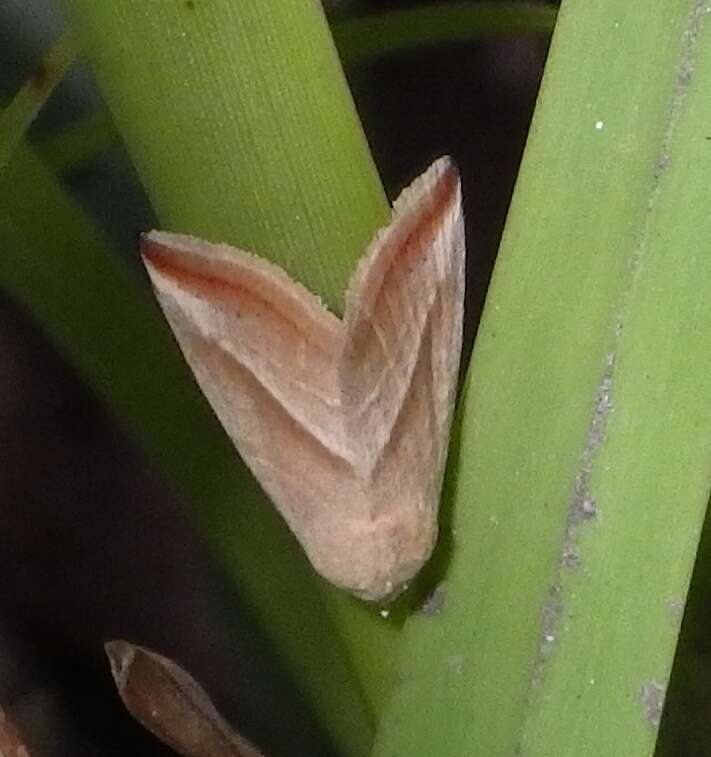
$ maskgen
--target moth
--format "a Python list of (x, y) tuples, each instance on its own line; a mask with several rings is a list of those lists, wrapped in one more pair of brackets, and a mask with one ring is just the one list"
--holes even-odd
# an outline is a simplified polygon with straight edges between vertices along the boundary
[(427, 562), (436, 541), (438, 507), (456, 391), (462, 337), (465, 241), (460, 181), (454, 162), (443, 156), (401, 193), (394, 204), (390, 224), (377, 232), (349, 282), (342, 320), (327, 310), (317, 298), (278, 267), (250, 253), (184, 235), (152, 231), (142, 236), (141, 252), (159, 302), (198, 383), (235, 446), (298, 539), (316, 571), (335, 585), (373, 602), (391, 597)]

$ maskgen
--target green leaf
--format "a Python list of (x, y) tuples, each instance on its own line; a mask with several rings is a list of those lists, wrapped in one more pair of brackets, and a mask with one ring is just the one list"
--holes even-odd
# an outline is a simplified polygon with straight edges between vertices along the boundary
[(372, 716), (366, 707), (344, 643), (298, 546), (248, 476), (197, 389), (147, 289), (119, 258), (45, 167), (26, 147), (21, 147), (0, 175), (0, 277), (4, 289), (31, 312), (47, 334), (159, 466), (189, 505), (195, 523), (208, 535), (228, 578), (239, 588), (249, 614), (259, 621), (308, 702), (345, 754), (364, 754), (371, 738)]
[(116, 124), (163, 227), (217, 241), (225, 241), (273, 259), (338, 311), (353, 267), (376, 229), (388, 221), (389, 210), (319, 3), (290, 0), (234, 3), (230, 0), (179, 0), (149, 4), (139, 0), (96, 3), (91, 0), (67, 0), (81, 35), (82, 44)]
[(462, 405), (461, 451), (451, 470), (452, 552), (442, 565), (444, 603), (438, 615), (415, 615), (406, 623), (399, 684), (385, 713), (374, 753), (379, 757), (415, 754), (549, 757), (651, 755), (698, 539), (709, 495), (711, 448), (711, 307), (711, 214), (708, 209), (708, 177), (711, 170), (711, 18), (704, 1), (670, 0), (649, 4), (567, 0), (561, 11), (528, 144), (478, 337)]
[[(325, 20), (318, 4), (301, 0), (235, 3), (230, 0), (178, 0), (170, 2), (67, 0), (85, 51), (117, 127), (163, 228), (230, 243), (272, 258), (339, 311), (349, 274), (376, 228), (387, 221), (389, 209), (356, 114)], [(160, 377), (166, 386), (163, 414), (167, 420), (162, 441), (153, 436), (151, 405), (144, 406), (146, 429), (135, 423), (140, 437), (149, 438), (206, 537), (302, 687), (303, 692), (344, 754), (363, 754), (372, 739), (374, 711), (390, 689), (395, 633), (376, 612), (326, 585), (311, 572), (286, 529), (209, 416), (188, 420), (167, 387), (178, 379), (170, 374)], [(168, 328), (152, 308), (152, 330)], [(190, 433), (175, 440), (172, 424)], [(142, 343), (148, 356), (154, 348), (147, 340)]]
[(556, 7), (520, 2), (438, 2), (371, 13), (334, 22), (332, 32), (345, 65), (352, 66), (373, 61), (385, 55), (412, 52), (427, 46), (469, 43), (477, 39), (535, 33), (547, 35), (552, 32), (557, 12)]
[(0, 171), (5, 166), (15, 150), (20, 144), (38, 112), (75, 59), (78, 51), (78, 44), (73, 34), (67, 31), (46, 52), (8, 107), (0, 111)]

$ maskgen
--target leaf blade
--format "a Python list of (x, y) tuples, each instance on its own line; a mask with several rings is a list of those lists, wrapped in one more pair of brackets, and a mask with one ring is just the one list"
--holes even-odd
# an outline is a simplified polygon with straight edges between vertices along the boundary
[[(649, 13), (638, 7), (568, 1), (563, 8), (473, 359), (464, 400), (460, 464), (453, 472), (455, 545), (446, 579), (447, 601), (438, 616), (415, 616), (406, 625), (401, 678), (379, 731), (374, 754), (383, 757), (417, 750), (446, 757), (474, 749), (486, 755), (648, 755), (654, 749), (662, 687), (671, 665), (680, 619), (669, 612), (669, 602), (684, 600), (709, 491), (707, 461), (711, 454), (708, 372), (704, 369), (711, 324), (701, 303), (711, 297), (711, 272), (703, 248), (711, 230), (704, 206), (703, 176), (710, 164), (698, 137), (711, 114), (704, 96), (711, 73), (711, 31), (701, 3), (668, 0)], [(694, 432), (693, 450), (683, 467), (674, 452)], [(431, 717), (424, 724), (411, 717), (426, 704)], [(660, 413), (661, 385), (673, 411)], [(644, 75), (633, 65), (646, 60)], [(657, 468), (666, 474), (660, 487)]]

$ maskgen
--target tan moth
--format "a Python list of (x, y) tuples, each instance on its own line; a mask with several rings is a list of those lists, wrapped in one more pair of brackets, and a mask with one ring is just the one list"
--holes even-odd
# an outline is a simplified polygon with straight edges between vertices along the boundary
[(444, 156), (404, 190), (394, 204), (391, 222), (376, 234), (349, 283), (343, 320), (336, 317), (312, 294), (278, 267), (249, 253), (189, 236), (153, 231), (142, 237), (142, 254), (160, 304), (199, 385), (235, 446), (300, 542), (315, 569), (334, 584), (370, 601), (394, 595), (427, 561), (436, 542), (438, 505), (456, 391), (462, 334), (465, 249), (464, 228), (459, 177), (453, 162)]

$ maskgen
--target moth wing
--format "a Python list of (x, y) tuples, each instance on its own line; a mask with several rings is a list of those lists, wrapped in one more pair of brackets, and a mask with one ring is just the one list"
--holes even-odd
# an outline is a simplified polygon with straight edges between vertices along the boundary
[(372, 526), (368, 520), (369, 501), (353, 471), (348, 440), (344, 440), (337, 369), (343, 348), (344, 323), (324, 309), (318, 300), (276, 267), (246, 253), (183, 236), (152, 231), (142, 239), (142, 253), (160, 304), (201, 389), (245, 461), (301, 543), (315, 568), (335, 584), (368, 596), (380, 566), (373, 565)]
[[(348, 456), (340, 415), (336, 365), (342, 348), (343, 324), (325, 309), (319, 300), (279, 268), (258, 257), (225, 245), (216, 245), (192, 237), (153, 231), (142, 237), (141, 251), (159, 302), (192, 371), (223, 426), (251, 466), (250, 456), (262, 455), (272, 442), (263, 435), (271, 433), (260, 418), (261, 398), (281, 408), (290, 421), (338, 456)], [(244, 391), (245, 383), (256, 389), (256, 397)]]
[(409, 579), (427, 559), (434, 543), (439, 489), (456, 387), (462, 328), (464, 237), (460, 188), (456, 169), (449, 159), (440, 159), (405, 191), (394, 205), (392, 222), (377, 235), (351, 281), (343, 323), (325, 310), (316, 298), (276, 267), (247, 253), (184, 236), (154, 232), (143, 238), (143, 255), (160, 303), (201, 388), (241, 454), (304, 547), (315, 568), (333, 582), (370, 600), (385, 597)]
[[(436, 160), (428, 170), (403, 191), (394, 205), (391, 223), (377, 234), (353, 277), (347, 296), (345, 317), (346, 335), (340, 375), (345, 430), (351, 438), (362, 477), (372, 477), (390, 449), (408, 436), (414, 441), (409, 462), (405, 461), (403, 475), (418, 478), (420, 471), (432, 471), (437, 489), (443, 465), (456, 390), (462, 338), (465, 248), (464, 227), (459, 174), (452, 160), (446, 157)], [(407, 406), (417, 400), (418, 413), (407, 412)]]

